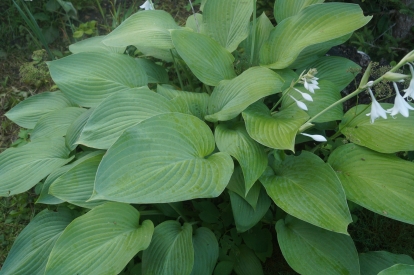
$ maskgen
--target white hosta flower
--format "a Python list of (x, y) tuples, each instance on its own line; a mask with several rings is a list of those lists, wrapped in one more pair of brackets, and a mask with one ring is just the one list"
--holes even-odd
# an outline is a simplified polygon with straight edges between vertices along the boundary
[(368, 90), (372, 100), (371, 108), (371, 112), (366, 116), (371, 116), (371, 123), (374, 123), (375, 119), (379, 118), (377, 117), (383, 117), (381, 118), (387, 119), (387, 117), (386, 112), (376, 100), (370, 88), (368, 88)]
[(295, 88), (293, 89), (295, 90), (302, 95), (303, 98), (308, 101), (313, 101), (312, 97), (310, 97), (312, 96), (306, 93), (302, 92), (299, 90)]
[(318, 78), (314, 77), (310, 79), (304, 79), (304, 86), (309, 92), (314, 93), (315, 93), (314, 90), (316, 89), (320, 89), (319, 85), (318, 87), (318, 81), (317, 83)]
[(393, 82), (394, 87), (396, 91), (396, 95), (393, 108), (386, 110), (392, 115), (390, 116), (394, 116), (399, 113), (405, 117), (408, 117), (409, 115), (409, 110), (414, 110), (414, 108), (407, 103), (401, 95), (395, 82)]
[(327, 140), (324, 136), (320, 135), (312, 135), (304, 133), (301, 133), (301, 135), (307, 136), (311, 138), (316, 141), (321, 142), (326, 142)]
[(151, 1), (145, 1), (145, 3), (139, 7), (142, 9), (147, 10), (154, 10), (154, 8), (150, 2)]
[(290, 95), (289, 96), (296, 102), (297, 106), (303, 110), (307, 111), (308, 109), (305, 103), (302, 102), (297, 100), (297, 99)]
[(406, 64), (409, 65), (411, 73), (411, 77), (410, 84), (408, 88), (404, 90), (405, 93), (403, 97), (404, 98), (410, 97), (408, 98), (414, 99), (414, 71), (413, 66), (409, 63)]

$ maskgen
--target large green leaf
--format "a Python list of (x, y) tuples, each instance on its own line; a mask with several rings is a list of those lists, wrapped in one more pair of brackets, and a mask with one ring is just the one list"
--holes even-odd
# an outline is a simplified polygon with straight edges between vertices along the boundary
[(221, 80), (234, 78), (236, 75), (233, 66), (234, 57), (224, 48), (217, 43), (217, 42), (205, 35), (186, 30), (172, 30), (171, 35), (175, 48), (179, 55), (183, 59), (190, 69), (199, 80), (208, 85), (217, 86)]
[(284, 257), (291, 267), (297, 272), (301, 274), (318, 274), (341, 275), (346, 274), (359, 275), (360, 271), (357, 251), (351, 237), (322, 229), (290, 216), (287, 216), (285, 220), (279, 220), (276, 225), (277, 237), (279, 245)]
[(240, 246), (237, 250), (239, 251), (233, 255), (234, 261), (234, 271), (235, 271), (237, 275), (263, 275), (263, 269), (261, 264), (259, 260), (255, 254), (252, 250), (245, 246)]
[(229, 191), (232, 210), (236, 226), (238, 232), (244, 232), (250, 229), (254, 226), (261, 220), (268, 210), (271, 204), (271, 200), (263, 188), (261, 188), (256, 207), (255, 209), (242, 197), (235, 193), (231, 191)]
[(62, 109), (68, 107), (75, 106), (61, 91), (57, 91), (55, 92), (46, 92), (32, 96), (25, 100), (21, 102), (5, 114), (12, 121), (22, 127), (26, 128), (33, 129), (40, 118), (45, 115), (55, 110)]
[(192, 227), (189, 223), (185, 223), (182, 227), (177, 221), (173, 221), (169, 220), (160, 224), (155, 228), (152, 240), (150, 246), (143, 252), (142, 263), (142, 272), (146, 275), (169, 275), (173, 274), (188, 275), (191, 273), (194, 262), (194, 250), (192, 242)]
[[(268, 38), (271, 32), (274, 28), (271, 22), (264, 12), (263, 12), (261, 16), (256, 20), (256, 27), (254, 33), (253, 25), (251, 22), (250, 27), (249, 35), (246, 40), (243, 41), (242, 46), (245, 50), (246, 55), (250, 60), (251, 56), (252, 46), (254, 47), (253, 52), (253, 56), (252, 65), (259, 66), (259, 53), (261, 48), (263, 44)], [(254, 38), (254, 43), (252, 42)]]
[(252, 138), (265, 146), (277, 149), (286, 149), (294, 151), (294, 144), (296, 135), (298, 130), (306, 121), (309, 117), (307, 113), (295, 106), (288, 108), (276, 113), (271, 114), (268, 108), (262, 103), (256, 103), (247, 108), (243, 113), (243, 117), (245, 121), (247, 131)]
[(261, 188), (261, 184), (258, 180), (251, 188), (246, 195), (246, 186), (242, 170), (240, 166), (236, 166), (230, 180), (226, 188), (242, 197), (255, 211), (258, 200)]
[(192, 270), (191, 275), (210, 275), (212, 274), (218, 258), (219, 254), (219, 247), (217, 239), (213, 232), (209, 229), (205, 227), (201, 227), (196, 229), (194, 234), (192, 240), (194, 251), (194, 264)]
[(330, 166), (324, 162), (317, 156), (303, 150), (300, 156), (289, 156), (281, 163), (272, 169), (268, 168), (264, 175), (260, 179), (268, 194), (279, 207), (291, 215), (317, 226), (340, 233), (347, 234), (347, 226), (352, 220), (347, 204), (344, 191), (338, 178)]
[(253, 11), (254, 1), (250, 0), (243, 1), (237, 0), (229, 0), (225, 1), (221, 0), (210, 0), (205, 3), (203, 11), (203, 31), (225, 48), (230, 52), (232, 52), (236, 49), (240, 42), (244, 40), (248, 36), (250, 19)]
[(84, 52), (72, 55), (48, 63), (49, 68), (52, 78), (62, 91), (67, 96), (74, 102), (82, 106), (88, 107), (92, 107), (98, 104), (109, 95), (118, 91), (147, 85), (147, 76), (144, 69), (131, 57), (124, 55), (112, 53)]
[(149, 220), (144, 221), (139, 226), (140, 213), (133, 207), (129, 205), (120, 203), (108, 202), (93, 209), (86, 214), (74, 220), (64, 231), (57, 241), (51, 252), (46, 268), (45, 275), (67, 274), (86, 274), (90, 275), (99, 274), (118, 274), (133, 257), (136, 253), (147, 248), (150, 243), (154, 228), (153, 223)]
[(45, 138), (63, 137), (66, 133), (70, 125), (81, 115), (86, 111), (86, 109), (75, 107), (67, 107), (62, 109), (56, 110), (49, 113), (42, 117), (35, 126), (31, 133), (30, 138), (32, 141), (41, 140)]
[(277, 22), (279, 23), (283, 20), (287, 18), (295, 15), (301, 11), (301, 10), (310, 5), (324, 2), (324, 0), (297, 0), (293, 1), (289, 0), (279, 0), (275, 2), (274, 9), (274, 16)]
[(139, 50), (141, 47), (148, 48), (154, 48), (168, 50), (173, 48), (169, 29), (178, 29), (180, 28), (175, 22), (172, 16), (168, 13), (162, 10), (149, 10), (138, 12), (132, 15), (113, 31), (107, 35), (103, 42), (106, 45), (114, 47), (124, 47), (132, 45), (136, 46)]
[(68, 224), (72, 221), (73, 217), (67, 209), (61, 209), (57, 212), (51, 211), (45, 209), (34, 217), (28, 225), (23, 230), (16, 239), (0, 272), (1, 275), (29, 274), (32, 275), (43, 275), (45, 270), (46, 264), (50, 253), (57, 240)]
[(374, 252), (360, 253), (359, 258), (361, 274), (366, 275), (377, 275), (381, 271), (399, 263), (404, 264), (409, 264), (414, 265), (414, 260), (410, 256), (401, 254), (393, 254), (389, 252), (385, 251), (376, 251)]
[(297, 14), (286, 19), (279, 23), (277, 27), (271, 32), (269, 40), (263, 46), (260, 53), (260, 63), (274, 69), (280, 69), (285, 68), (292, 64), (299, 55), (306, 47), (328, 41), (345, 35), (367, 24), (371, 17), (364, 17), (362, 11), (358, 5), (343, 3), (324, 3), (326, 4), (311, 5), (302, 10)]
[(384, 270), (378, 273), (378, 275), (413, 275), (414, 273), (414, 265), (398, 264), (395, 265)]
[[(382, 153), (392, 153), (400, 151), (410, 151), (414, 150), (413, 134), (414, 130), (414, 112), (410, 111), (411, 115), (407, 118), (399, 114), (395, 116), (395, 119), (390, 118), (385, 120), (381, 118), (372, 123), (370, 121), (370, 117), (365, 115), (370, 112), (366, 105), (357, 105), (357, 106), (349, 110), (344, 116), (340, 126), (341, 132), (353, 143), (363, 146)], [(379, 104), (385, 109), (392, 108), (393, 104), (382, 103), (384, 104)]]
[(95, 109), (90, 116), (85, 126), (83, 127), (81, 135), (76, 143), (85, 145), (89, 147), (104, 149), (108, 149), (122, 134), (128, 128), (137, 124), (146, 119), (159, 114), (177, 111), (174, 105), (162, 96), (153, 92), (146, 87), (138, 88), (124, 90), (109, 96), (100, 104)]
[(228, 81), (223, 81), (216, 87), (211, 95), (209, 105), (208, 107), (209, 115), (204, 118), (209, 121), (214, 122), (219, 121), (230, 120), (238, 115), (250, 105), (262, 98), (266, 96), (280, 92), (283, 85), (284, 81), (278, 74), (269, 69), (261, 67), (252, 67), (245, 71), (240, 75), (233, 79)]
[(233, 162), (230, 156), (226, 153), (221, 152), (212, 154), (215, 148), (214, 138), (209, 127), (203, 122), (194, 116), (178, 113), (156, 115), (126, 130), (108, 151), (104, 157), (98, 169), (95, 185), (95, 193), (92, 199), (105, 199), (124, 202), (137, 203), (161, 203), (179, 201), (207, 197), (216, 197), (221, 194), (228, 183), (233, 171)]
[(161, 66), (156, 64), (152, 61), (148, 59), (142, 58), (137, 58), (135, 59), (139, 64), (145, 71), (148, 77), (148, 83), (168, 83), (169, 79), (168, 74), (165, 68)]
[(49, 188), (49, 193), (54, 196), (64, 201), (86, 208), (92, 208), (103, 203), (105, 201), (96, 201), (86, 202), (91, 196), (93, 191), (96, 172), (100, 162), (105, 152), (103, 151), (95, 151), (80, 159), (77, 163), (52, 183)]
[(69, 162), (72, 158), (68, 157), (70, 151), (66, 148), (65, 143), (63, 138), (47, 139), (48, 138), (33, 142), (31, 142), (19, 148), (11, 148), (6, 150), (0, 154), (0, 196), (8, 196), (24, 192), (31, 188), (54, 170)]
[(203, 120), (205, 115), (207, 115), (207, 109), (210, 96), (206, 93), (197, 93), (170, 89), (159, 85), (157, 87), (157, 93), (158, 93), (171, 100), (178, 97), (182, 98), (188, 107), (190, 113), (199, 118)]
[(69, 50), (74, 54), (76, 54), (82, 52), (99, 52), (106, 53), (110, 52), (117, 53), (121, 54), (125, 52), (126, 48), (126, 46), (116, 47), (110, 47), (101, 42), (107, 37), (105, 36), (94, 36), (96, 37), (91, 37), (73, 44), (69, 45)]
[[(321, 80), (327, 80), (335, 84), (334, 90), (338, 91), (342, 91), (355, 77), (358, 73), (360, 71), (361, 67), (352, 61), (348, 59), (342, 57), (334, 56), (324, 56), (318, 58), (318, 60), (312, 63), (308, 66), (301, 66), (298, 70), (300, 73), (306, 69), (312, 68), (316, 68), (318, 72), (316, 76)], [(321, 89), (323, 85), (321, 83)], [(319, 92), (321, 90), (316, 90)]]
[(87, 122), (90, 116), (94, 110), (95, 109), (91, 108), (84, 112), (74, 121), (72, 123), (68, 128), (66, 133), (65, 140), (66, 145), (70, 150), (74, 150), (77, 146), (79, 144), (76, 144), (76, 143), (80, 136), (82, 132), (83, 128)]
[[(329, 81), (325, 80), (320, 80), (319, 85), (320, 89), (315, 90), (315, 93), (311, 95), (314, 101), (306, 101), (306, 105), (308, 109), (307, 113), (311, 118), (332, 104), (336, 102), (342, 98), (340, 91), (335, 84)], [(342, 104), (339, 104), (324, 113), (314, 120), (314, 122), (319, 123), (333, 121), (342, 119), (343, 115), (343, 108)], [(296, 107), (296, 103), (291, 97), (285, 96), (283, 102), (283, 107), (292, 105), (292, 107)], [(303, 101), (301, 95), (295, 90), (291, 89), (288, 95), (291, 95), (297, 99)], [(304, 87), (296, 88), (304, 93), (309, 93)]]
[(244, 123), (228, 124), (222, 123), (215, 128), (215, 138), (218, 149), (222, 152), (226, 152), (235, 158), (239, 163), (243, 171), (245, 186), (245, 196), (253, 185), (263, 173), (267, 166), (267, 156), (262, 145), (258, 143), (249, 136), (246, 130)]
[(403, 160), (395, 156), (386, 154), (382, 154), (354, 144), (347, 144), (336, 149), (329, 157), (328, 162), (336, 172), (345, 190), (347, 199), (381, 215), (408, 223), (414, 224), (414, 202), (412, 198), (414, 197), (414, 163), (412, 162)]

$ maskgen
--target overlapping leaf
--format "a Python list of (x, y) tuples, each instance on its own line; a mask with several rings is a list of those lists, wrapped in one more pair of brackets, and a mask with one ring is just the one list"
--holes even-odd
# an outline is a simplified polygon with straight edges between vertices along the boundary
[(87, 122), (90, 116), (94, 110), (94, 108), (91, 108), (84, 112), (74, 121), (72, 123), (68, 128), (66, 133), (65, 140), (66, 145), (70, 150), (74, 150), (77, 146), (76, 142), (79, 138), (82, 132), (83, 128)]
[[(408, 118), (404, 117), (399, 114), (395, 116), (395, 119), (389, 118), (385, 120), (381, 118), (375, 120), (375, 124), (370, 122), (370, 117), (365, 115), (371, 111), (366, 105), (357, 105), (357, 106), (349, 110), (344, 116), (340, 126), (341, 131), (348, 139), (354, 143), (382, 153), (392, 153), (400, 151), (410, 151), (414, 150), (413, 134), (414, 130), (414, 112), (410, 111), (410, 115)], [(379, 104), (385, 109), (392, 108), (392, 104), (382, 103), (384, 104)]]
[(143, 68), (131, 57), (124, 55), (112, 53), (84, 52), (72, 55), (48, 63), (49, 68), (52, 78), (66, 96), (67, 96), (74, 102), (82, 106), (91, 107), (98, 105), (104, 99), (111, 94), (119, 91), (135, 87), (139, 87), (147, 85), (147, 76)]
[(409, 275), (410, 274), (414, 274), (414, 265), (398, 264), (395, 265), (384, 270), (378, 273), (378, 275), (400, 275), (405, 274)]
[(46, 92), (35, 95), (21, 102), (5, 114), (10, 120), (22, 127), (30, 129), (33, 129), (41, 117), (55, 110), (63, 109), (63, 108), (76, 106), (60, 91), (54, 92)]
[(252, 250), (245, 246), (242, 246), (238, 248), (237, 255), (235, 255), (234, 271), (235, 271), (237, 275), (249, 275), (253, 274), (258, 275), (263, 275), (263, 269), (261, 264), (259, 260), (255, 254)]
[(291, 267), (300, 274), (328, 274), (337, 275), (348, 274), (359, 275), (360, 271), (357, 252), (354, 244), (350, 236), (336, 233), (322, 229), (290, 216), (287, 216), (285, 220), (279, 220), (276, 225), (277, 236), (278, 242), (284, 257)]
[(45, 275), (67, 274), (118, 274), (132, 258), (136, 253), (147, 248), (150, 243), (154, 228), (153, 223), (149, 220), (145, 220), (139, 226), (140, 213), (133, 207), (129, 205), (120, 203), (108, 202), (93, 209), (86, 214), (74, 220), (64, 231), (57, 241), (51, 252), (46, 268)]
[(148, 59), (142, 58), (137, 58), (135, 59), (139, 64), (145, 71), (148, 77), (148, 83), (168, 83), (169, 81), (168, 73), (167, 73), (166, 69), (161, 66), (156, 64), (152, 61)]
[(116, 47), (112, 47), (108, 46), (101, 42), (107, 37), (105, 36), (94, 36), (96, 37), (91, 37), (84, 40), (82, 40), (73, 44), (69, 45), (69, 50), (74, 54), (76, 54), (82, 52), (99, 52), (106, 53), (110, 52), (117, 53), (121, 54), (125, 52), (126, 48), (126, 46)]
[(403, 160), (395, 156), (387, 154), (382, 154), (354, 144), (347, 144), (336, 149), (329, 157), (328, 162), (336, 172), (345, 190), (347, 199), (381, 215), (411, 224), (414, 224), (414, 218), (412, 214), (414, 211), (414, 203), (412, 199), (414, 196), (414, 163)]
[(246, 186), (242, 170), (240, 166), (236, 166), (230, 180), (228, 186), (227, 184), (227, 189), (237, 194), (242, 198), (243, 198), (255, 211), (258, 200), (261, 188), (261, 183), (257, 181), (250, 189), (246, 195)]
[(260, 53), (260, 63), (274, 69), (280, 69), (285, 68), (292, 64), (304, 48), (312, 45), (322, 43), (345, 35), (367, 24), (371, 17), (364, 17), (362, 11), (359, 6), (345, 3), (327, 3), (325, 4), (311, 5), (302, 10), (297, 14), (286, 19), (279, 23), (277, 27), (271, 32), (269, 40), (263, 46)]
[(294, 147), (295, 137), (299, 129), (306, 121), (309, 117), (305, 112), (295, 106), (283, 110), (274, 114), (271, 114), (268, 108), (262, 103), (257, 103), (252, 105), (243, 112), (243, 117), (245, 121), (247, 131), (252, 138), (265, 146), (277, 149), (286, 149), (294, 151)]
[(186, 30), (171, 30), (171, 35), (175, 48), (179, 55), (185, 62), (197, 78), (202, 82), (208, 85), (217, 86), (220, 81), (226, 79), (233, 79), (236, 75), (233, 66), (234, 57), (224, 48), (215, 41), (207, 36), (202, 34)]
[(229, 155), (222, 152), (211, 154), (215, 147), (213, 134), (206, 124), (194, 116), (178, 113), (169, 113), (152, 117), (126, 130), (108, 151), (104, 157), (98, 169), (95, 185), (95, 193), (92, 199), (105, 199), (124, 202), (139, 203), (161, 203), (179, 201), (205, 197), (217, 197), (227, 185), (233, 171), (233, 161)]
[(240, 75), (233, 79), (228, 81), (223, 81), (216, 87), (211, 95), (208, 107), (209, 115), (205, 117), (207, 120), (212, 122), (229, 120), (237, 116), (249, 106), (264, 97), (273, 94), (280, 92), (283, 85), (284, 81), (281, 77), (271, 70), (263, 67), (252, 67), (245, 71)]
[(217, 239), (213, 232), (209, 229), (205, 227), (201, 227), (196, 229), (194, 234), (192, 238), (192, 242), (194, 250), (194, 264), (192, 270), (191, 275), (210, 275), (212, 274), (218, 258), (219, 254), (219, 247)]
[(41, 180), (53, 171), (67, 163), (72, 159), (68, 157), (70, 151), (66, 148), (65, 143), (63, 138), (55, 138), (53, 139), (42, 139), (36, 142), (31, 142), (19, 148), (11, 148), (6, 150), (0, 154), (0, 196), (8, 196), (24, 192), (31, 188)]
[(376, 275), (383, 270), (388, 268), (394, 265), (399, 263), (404, 264), (409, 264), (414, 265), (414, 260), (410, 256), (401, 254), (393, 254), (389, 252), (385, 251), (374, 251), (376, 252), (359, 253), (359, 259), (361, 271), (361, 274), (366, 275)]
[(104, 149), (108, 149), (122, 134), (125, 130), (132, 126), (137, 124), (146, 119), (159, 114), (177, 111), (174, 104), (170, 102), (164, 97), (153, 92), (146, 87), (138, 89), (127, 89), (109, 96), (100, 104), (96, 107), (83, 128), (79, 139), (76, 143), (85, 145), (89, 147)]
[(323, 0), (297, 0), (293, 1), (287, 0), (279, 0), (275, 2), (274, 9), (274, 15), (277, 22), (279, 23), (283, 20), (287, 18), (295, 15), (308, 6), (313, 4), (322, 3), (325, 1)]

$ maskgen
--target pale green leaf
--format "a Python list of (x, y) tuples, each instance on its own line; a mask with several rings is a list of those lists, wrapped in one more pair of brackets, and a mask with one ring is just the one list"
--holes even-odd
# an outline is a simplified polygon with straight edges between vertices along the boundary
[[(351, 142), (371, 149), (383, 153), (392, 153), (400, 151), (413, 151), (414, 149), (413, 135), (414, 129), (414, 112), (410, 110), (410, 116), (406, 118), (399, 114), (393, 119), (392, 117), (385, 120), (381, 118), (377, 119), (374, 123), (370, 123), (370, 117), (365, 115), (371, 112), (368, 105), (357, 105), (357, 106), (349, 110), (344, 116), (340, 126), (341, 131)], [(381, 105), (384, 109), (388, 109), (392, 108), (393, 104), (382, 103)]]
[(215, 88), (211, 95), (208, 110), (210, 115), (206, 116), (206, 120), (213, 122), (219, 121), (229, 120), (237, 116), (249, 106), (265, 96), (281, 92), (281, 88), (285, 81), (276, 73), (269, 69), (261, 67), (252, 67), (242, 73), (242, 74), (231, 80), (223, 81)]
[(51, 76), (54, 81), (66, 96), (79, 105), (87, 107), (92, 107), (97, 105), (101, 102), (108, 96), (113, 93), (130, 88), (139, 87), (147, 85), (147, 76), (144, 69), (133, 58), (126, 55), (111, 53), (82, 52), (80, 53), (71, 55), (48, 63)]
[(204, 33), (203, 19), (203, 15), (198, 13), (194, 13), (196, 14), (192, 14), (187, 18), (186, 22), (186, 26), (187, 28), (191, 28), (194, 32), (203, 33)]
[(24, 128), (33, 129), (40, 118), (45, 115), (55, 110), (62, 109), (68, 107), (75, 106), (62, 92), (58, 91), (54, 92), (46, 92), (35, 95), (21, 102), (10, 110), (4, 115), (15, 123)]
[(217, 86), (221, 80), (234, 78), (236, 75), (233, 66), (234, 57), (224, 48), (217, 43), (217, 42), (205, 35), (186, 30), (172, 30), (171, 35), (175, 48), (179, 55), (185, 62), (197, 78), (202, 82), (208, 85)]
[(34, 217), (18, 236), (15, 241), (6, 259), (0, 272), (1, 275), (13, 275), (18, 274), (43, 275), (45, 270), (46, 264), (50, 253), (57, 240), (68, 224), (72, 221), (73, 217), (67, 209), (61, 209), (57, 212), (51, 211), (45, 209)]
[(287, 216), (285, 220), (279, 220), (276, 225), (277, 237), (279, 245), (284, 257), (288, 263), (294, 270), (300, 274), (342, 275), (345, 274), (359, 275), (360, 271), (357, 252), (354, 244), (350, 236), (325, 230), (295, 218), (291, 216)]
[[(320, 89), (315, 90), (315, 94), (312, 94), (303, 87), (297, 87), (297, 89), (303, 92), (307, 93), (312, 96), (313, 101), (305, 101), (299, 93), (293, 89), (289, 90), (289, 95), (305, 103), (308, 109), (307, 113), (311, 118), (329, 106), (336, 102), (342, 98), (340, 91), (335, 84), (329, 81), (325, 80), (320, 80), (319, 85)], [(325, 112), (313, 121), (317, 123), (327, 122), (342, 119), (343, 115), (343, 108), (342, 104), (339, 104)], [(288, 108), (297, 107), (295, 102), (290, 96), (285, 96), (282, 105), (284, 107), (288, 106)]]
[(378, 275), (413, 275), (414, 273), (414, 265), (398, 264), (395, 265), (384, 270), (378, 273)]
[(68, 157), (70, 151), (66, 148), (65, 143), (63, 138), (48, 139), (46, 138), (35, 142), (31, 142), (19, 148), (11, 148), (6, 150), (0, 154), (0, 196), (8, 196), (24, 192), (28, 190), (53, 171), (67, 163), (72, 159)]
[(194, 263), (194, 250), (192, 242), (192, 226), (188, 223), (184, 223), (183, 227), (182, 225), (176, 221), (169, 220), (160, 224), (155, 228), (152, 240), (150, 246), (143, 252), (142, 263), (142, 270), (144, 275), (169, 275), (173, 274), (188, 275), (190, 274)]
[(67, 107), (62, 109), (53, 111), (49, 113), (44, 116), (38, 121), (30, 135), (30, 139), (33, 141), (40, 140), (47, 138), (61, 137), (65, 136), (68, 129), (71, 124), (81, 115), (86, 111), (86, 109), (75, 107)]
[(244, 123), (230, 124), (226, 124), (222, 123), (217, 126), (215, 130), (215, 138), (218, 149), (222, 152), (226, 152), (235, 158), (239, 163), (243, 171), (245, 186), (245, 192), (243, 196), (247, 194), (253, 185), (263, 173), (267, 166), (267, 156), (262, 145), (258, 143), (249, 136), (246, 130)]
[(260, 53), (260, 63), (274, 69), (280, 69), (285, 68), (292, 64), (302, 51), (307, 47), (338, 38), (356, 30), (367, 24), (371, 17), (364, 17), (362, 11), (358, 5), (343, 3), (325, 3), (323, 4), (311, 5), (302, 10), (297, 14), (286, 19), (279, 23), (277, 27), (271, 32), (269, 40), (263, 46)]
[(263, 188), (261, 188), (257, 204), (255, 209), (242, 197), (235, 193), (231, 191), (229, 191), (232, 210), (236, 226), (238, 232), (244, 232), (248, 230), (257, 224), (261, 220), (268, 210), (271, 204), (271, 200)]
[(298, 130), (306, 121), (309, 117), (306, 112), (305, 112), (296, 106), (292, 106), (292, 108), (288, 108), (276, 113), (271, 114), (268, 108), (262, 103), (257, 103), (252, 105), (243, 112), (243, 117), (245, 121), (247, 131), (252, 138), (263, 145), (276, 149), (286, 149), (294, 151), (294, 144), (296, 135)]
[(317, 226), (340, 233), (347, 234), (347, 226), (352, 220), (346, 201), (345, 193), (338, 178), (332, 168), (317, 156), (306, 151), (302, 151), (301, 156), (288, 156), (283, 162), (272, 169), (269, 167), (265, 174), (260, 179), (268, 194), (279, 207), (291, 215)]
[(247, 0), (243, 1), (237, 0), (229, 0), (225, 1), (219, 0), (210, 0), (205, 3), (203, 10), (203, 22), (204, 32), (207, 34), (230, 52), (233, 52), (242, 41), (248, 36), (250, 19), (251, 15), (252, 15), (254, 2), (253, 0)]
[(124, 21), (116, 29), (106, 36), (103, 42), (106, 45), (114, 47), (124, 47), (133, 45), (140, 49), (141, 47), (146, 48), (155, 48), (165, 50), (173, 49), (173, 47), (169, 30), (174, 29), (178, 29), (180, 28), (175, 22), (172, 16), (164, 10), (148, 10), (146, 11), (141, 11), (134, 14)]
[(77, 146), (76, 142), (77, 142), (82, 132), (83, 128), (87, 122), (90, 116), (94, 110), (95, 109), (91, 108), (84, 112), (75, 120), (72, 123), (68, 128), (66, 133), (65, 140), (66, 145), (70, 150), (74, 150)]
[(360, 270), (362, 275), (377, 275), (381, 271), (399, 263), (404, 264), (409, 264), (414, 265), (414, 260), (410, 256), (402, 254), (393, 254), (389, 252), (385, 251), (374, 251), (376, 252), (359, 253)]
[(196, 229), (194, 234), (192, 240), (194, 251), (194, 264), (192, 270), (191, 275), (210, 275), (212, 274), (218, 258), (219, 254), (219, 247), (217, 239), (213, 232), (209, 229), (205, 227), (201, 227)]
[(148, 83), (168, 83), (169, 79), (168, 74), (165, 68), (161, 66), (156, 64), (152, 61), (148, 59), (142, 58), (137, 58), (135, 59), (145, 71), (148, 77)]
[(226, 188), (242, 197), (255, 211), (258, 200), (261, 188), (261, 183), (257, 181), (250, 189), (246, 196), (246, 187), (242, 170), (240, 166), (236, 166), (233, 173), (228, 185), (226, 186), (228, 187)]
[(108, 46), (101, 42), (107, 37), (105, 36), (94, 36), (96, 37), (91, 37), (87, 39), (77, 42), (74, 44), (69, 45), (69, 50), (74, 54), (76, 54), (82, 52), (94, 52), (109, 53), (107, 52), (117, 53), (121, 54), (125, 52), (126, 48), (126, 46), (116, 47), (112, 47)]
[(105, 152), (103, 151), (95, 151), (83, 157), (73, 166), (50, 185), (49, 190), (50, 194), (64, 201), (86, 208), (92, 208), (105, 202), (103, 201), (97, 201), (85, 202), (91, 197), (94, 187), (95, 176), (100, 162)]
[(274, 16), (277, 22), (279, 23), (283, 20), (287, 18), (295, 15), (308, 6), (313, 4), (322, 3), (325, 1), (323, 0), (297, 0), (293, 1), (289, 0), (279, 0), (275, 2), (274, 9)]
[(130, 89), (124, 90), (109, 96), (100, 104), (94, 110), (83, 129), (81, 135), (76, 143), (85, 145), (89, 147), (104, 149), (108, 149), (122, 134), (125, 130), (137, 124), (146, 119), (159, 114), (177, 111), (174, 105), (162, 96), (150, 90), (146, 87), (138, 89)]
[(207, 115), (207, 109), (210, 96), (206, 93), (196, 93), (184, 91), (175, 90), (171, 89), (158, 85), (157, 88), (157, 93), (162, 95), (171, 100), (178, 97), (182, 98), (188, 107), (191, 114), (203, 120), (205, 115)]
[(68, 274), (85, 274), (92, 275), (109, 274), (117, 275), (138, 252), (147, 248), (150, 243), (154, 228), (153, 223), (149, 220), (145, 220), (139, 226), (140, 213), (133, 207), (127, 204), (109, 202), (96, 207), (84, 215), (79, 217), (69, 224), (57, 241), (51, 252), (46, 268), (45, 275)]
[(242, 246), (238, 248), (238, 252), (235, 256), (234, 271), (235, 271), (237, 275), (264, 275), (263, 270), (261, 262), (259, 260), (255, 254), (252, 250), (245, 246)]
[[(221, 152), (212, 154), (215, 148), (213, 135), (209, 127), (203, 122), (194, 116), (178, 113), (168, 113), (152, 117), (126, 130), (108, 151), (104, 157), (98, 169), (95, 185), (95, 193), (92, 199), (105, 199), (124, 202), (139, 203), (162, 203), (186, 200), (195, 198), (218, 197), (227, 185), (233, 171), (233, 161), (228, 154)], [(113, 169), (116, 165), (117, 169)]]
[[(299, 72), (311, 68), (316, 68), (318, 72), (315, 76), (319, 78), (319, 81), (327, 80), (333, 83), (336, 87), (331, 87), (337, 91), (342, 91), (355, 77), (360, 71), (361, 67), (352, 61), (348, 59), (342, 57), (334, 56), (325, 56), (323, 57), (319, 57), (317, 61), (306, 67), (302, 65), (298, 70)], [(317, 93), (321, 90), (316, 90)]]
[(381, 215), (407, 223), (414, 224), (414, 202), (412, 198), (414, 197), (414, 163), (412, 162), (403, 160), (395, 156), (376, 152), (366, 148), (353, 144), (347, 144), (336, 149), (329, 157), (328, 162), (336, 172), (345, 190), (347, 199)]
[(59, 204), (64, 202), (64, 201), (56, 197), (49, 194), (49, 188), (52, 183), (59, 177), (69, 170), (74, 164), (76, 162), (72, 162), (71, 164), (66, 165), (59, 168), (54, 171), (47, 177), (42, 186), (41, 192), (36, 202), (36, 203), (49, 204)]

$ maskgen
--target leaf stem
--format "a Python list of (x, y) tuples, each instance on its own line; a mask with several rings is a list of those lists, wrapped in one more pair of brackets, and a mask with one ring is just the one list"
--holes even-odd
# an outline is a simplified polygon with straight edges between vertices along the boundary
[(178, 214), (179, 214), (179, 215), (185, 222), (189, 222), (189, 221), (181, 211), (176, 207), (175, 207), (173, 203), (168, 203), (173, 210)]

